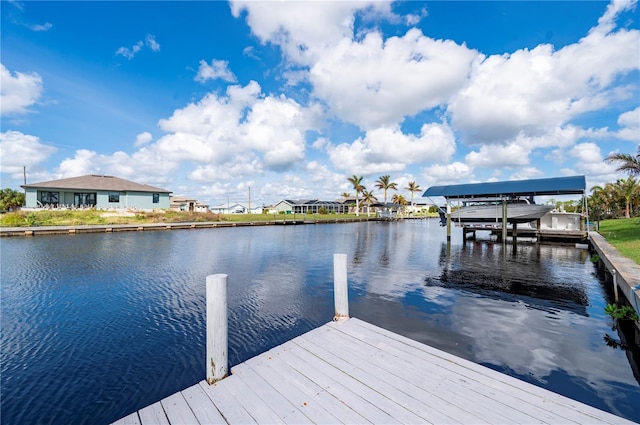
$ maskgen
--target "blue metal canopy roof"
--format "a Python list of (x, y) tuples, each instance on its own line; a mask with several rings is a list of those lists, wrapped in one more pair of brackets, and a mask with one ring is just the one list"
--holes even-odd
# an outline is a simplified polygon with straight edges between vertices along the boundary
[(562, 195), (579, 194), (583, 194), (586, 187), (586, 183), (585, 176), (572, 176), (570, 177), (563, 177), (496, 182), (469, 184), (434, 186), (428, 188), (422, 196), (426, 197), (441, 196), (447, 198), (485, 198), (494, 197), (527, 196)]

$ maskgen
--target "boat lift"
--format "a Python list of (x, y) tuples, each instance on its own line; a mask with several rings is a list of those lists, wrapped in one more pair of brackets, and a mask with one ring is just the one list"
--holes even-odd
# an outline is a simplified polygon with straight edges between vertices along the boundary
[[(444, 197), (446, 201), (446, 212), (442, 207), (438, 207), (439, 211), (446, 215), (447, 241), (451, 241), (451, 200), (471, 202), (486, 201), (500, 202), (502, 206), (502, 217), (500, 221), (502, 225), (502, 240), (505, 244), (507, 239), (508, 211), (508, 200), (523, 197), (531, 199), (536, 196), (583, 195), (584, 209), (587, 213), (588, 222), (588, 211), (586, 207), (586, 177), (582, 176), (558, 177), (552, 178), (494, 182), (469, 184), (446, 185), (429, 187), (422, 196), (430, 199), (434, 197)], [(513, 241), (516, 242), (517, 234), (517, 224), (513, 222)]]

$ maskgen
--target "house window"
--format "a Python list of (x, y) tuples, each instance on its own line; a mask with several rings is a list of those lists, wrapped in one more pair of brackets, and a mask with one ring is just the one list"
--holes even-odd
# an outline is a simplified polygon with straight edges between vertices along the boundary
[(153, 200), (152, 202), (155, 204), (159, 203), (160, 194), (158, 193), (154, 193), (152, 194)]
[(96, 193), (74, 193), (74, 205), (79, 206), (95, 206), (96, 204)]
[(108, 202), (113, 203), (119, 203), (120, 192), (109, 192), (108, 195)]
[(59, 201), (59, 192), (40, 192), (40, 202), (45, 205), (49, 204), (50, 205), (58, 205)]

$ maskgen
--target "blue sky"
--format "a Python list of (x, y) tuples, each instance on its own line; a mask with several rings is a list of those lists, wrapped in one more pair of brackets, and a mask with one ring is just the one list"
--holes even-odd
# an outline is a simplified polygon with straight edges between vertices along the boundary
[(88, 174), (106, 174), (161, 187), (214, 205), (247, 201), (250, 186), (252, 204), (273, 204), (284, 198), (336, 199), (344, 192), (353, 192), (346, 178), (362, 174), (366, 188), (373, 189), (375, 180), (388, 173), (401, 189), (413, 180), (424, 189), (432, 185), (577, 175), (586, 175), (588, 187), (626, 177), (603, 159), (612, 152), (635, 153), (640, 142), (640, 28), (637, 1), (611, 2), (589, 1), (353, 2), (331, 1), (59, 2), (1, 1), (1, 99), (0, 160), (2, 187), (19, 188), (26, 165), (28, 183)]

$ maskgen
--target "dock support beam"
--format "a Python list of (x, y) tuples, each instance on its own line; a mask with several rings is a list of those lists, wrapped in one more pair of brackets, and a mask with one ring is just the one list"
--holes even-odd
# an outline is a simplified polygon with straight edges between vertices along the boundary
[(508, 218), (507, 211), (507, 203), (506, 199), (503, 199), (502, 204), (502, 242), (506, 244), (507, 238), (507, 216)]
[(206, 380), (210, 385), (225, 378), (228, 374), (228, 328), (227, 305), (227, 274), (215, 274), (206, 277)]
[(347, 254), (334, 254), (334, 292), (335, 314), (333, 320), (335, 321), (349, 319), (348, 293), (347, 276)]
[(451, 207), (449, 202), (447, 199), (446, 208), (446, 217), (447, 237), (447, 241), (451, 241)]

